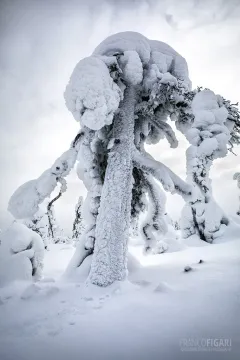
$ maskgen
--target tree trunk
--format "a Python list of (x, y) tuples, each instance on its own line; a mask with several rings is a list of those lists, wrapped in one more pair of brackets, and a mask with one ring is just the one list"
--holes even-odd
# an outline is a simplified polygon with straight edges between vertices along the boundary
[(91, 283), (101, 286), (105, 286), (109, 285), (115, 281), (120, 281), (125, 279), (127, 275), (127, 245), (129, 233), (131, 210), (132, 184), (132, 153), (134, 141), (134, 113), (136, 98), (136, 91), (134, 87), (128, 86), (124, 93), (124, 98), (119, 107), (119, 113), (114, 117), (113, 132), (114, 143), (109, 153), (107, 166), (101, 198), (100, 206), (96, 224), (96, 237), (92, 263), (89, 278)]

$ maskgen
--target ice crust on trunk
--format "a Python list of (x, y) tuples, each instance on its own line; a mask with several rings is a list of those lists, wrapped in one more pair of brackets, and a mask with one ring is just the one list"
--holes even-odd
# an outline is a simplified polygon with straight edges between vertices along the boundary
[(130, 211), (132, 192), (132, 154), (134, 135), (134, 108), (136, 100), (136, 90), (132, 85), (125, 89), (124, 99), (120, 105), (120, 110), (114, 121), (113, 132), (113, 137), (119, 141), (112, 147), (109, 155), (104, 184), (101, 196), (100, 206), (96, 226), (96, 241), (94, 249), (92, 265), (89, 278), (92, 283), (97, 285), (104, 286), (108, 285), (115, 281), (125, 280), (127, 273), (127, 261), (126, 256), (130, 222)]

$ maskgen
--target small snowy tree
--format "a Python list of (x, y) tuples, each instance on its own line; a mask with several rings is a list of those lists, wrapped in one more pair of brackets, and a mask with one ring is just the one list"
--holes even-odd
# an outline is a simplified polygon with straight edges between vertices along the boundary
[(203, 90), (199, 88), (195, 95), (191, 104), (191, 108), (194, 119), (191, 128), (186, 132), (186, 136), (191, 145), (186, 151), (188, 181), (194, 185), (194, 195), (187, 204), (183, 207), (181, 230), (185, 238), (197, 232), (202, 240), (209, 242), (223, 233), (224, 228), (229, 222), (228, 218), (216, 203), (212, 196), (211, 181), (209, 177), (210, 169), (214, 159), (220, 158), (226, 156), (228, 149), (228, 143), (232, 149), (233, 143), (238, 143), (239, 135), (239, 113), (237, 109), (222, 97), (207, 89)]
[(65, 236), (63, 235), (63, 231), (58, 224), (56, 219), (54, 207), (55, 202), (60, 198), (67, 188), (65, 179), (59, 178), (59, 182), (61, 186), (58, 194), (53, 199), (48, 202), (46, 211), (45, 212), (39, 207), (37, 212), (32, 214), (32, 216), (28, 218), (23, 220), (23, 224), (24, 224), (29, 228), (39, 234), (43, 240), (46, 249), (49, 243), (56, 243), (69, 242)]
[(181, 229), (180, 226), (179, 221), (174, 221), (173, 226), (173, 228), (177, 231)]
[(73, 142), (69, 150), (62, 155), (56, 162), (37, 179), (25, 184), (14, 193), (9, 203), (9, 210), (17, 217), (36, 212), (40, 203), (53, 191), (59, 181), (67, 176), (78, 159), (78, 177), (83, 180), (88, 192), (84, 205), (84, 220), (87, 226), (67, 270), (79, 267), (88, 255), (93, 254), (89, 279), (94, 284), (105, 286), (117, 280), (125, 280), (127, 273), (127, 247), (131, 218), (137, 219), (143, 209), (148, 208), (148, 215), (142, 227), (142, 233), (146, 242), (145, 249), (150, 250), (157, 245), (156, 234), (164, 234), (167, 228), (164, 218), (164, 197), (159, 184), (167, 191), (180, 194), (186, 199), (191, 196), (191, 187), (182, 180), (167, 167), (150, 156), (144, 148), (145, 143), (154, 144), (165, 137), (174, 149), (178, 144), (172, 126), (167, 122), (170, 116), (171, 120), (175, 121), (178, 128), (183, 129), (191, 125), (192, 115), (189, 110), (194, 93), (190, 92), (191, 83), (188, 76), (187, 62), (167, 44), (157, 41), (152, 41), (137, 33), (127, 32), (111, 36), (101, 43), (91, 56), (80, 61), (74, 70), (65, 92), (66, 105), (76, 120), (81, 122), (82, 129)]
[(49, 243), (49, 222), (48, 217), (46, 212), (45, 212), (41, 209), (38, 210), (32, 217), (27, 219), (23, 220), (23, 224), (27, 226), (30, 229), (40, 235), (44, 244), (46, 250)]
[(76, 205), (75, 210), (75, 218), (73, 223), (72, 236), (73, 241), (75, 245), (79, 240), (80, 236), (82, 235), (84, 231), (83, 216), (82, 211), (83, 213), (83, 198), (84, 197), (80, 196)]
[(49, 225), (49, 229), (48, 234), (49, 238), (52, 243), (61, 243), (66, 242), (66, 238), (64, 238), (63, 233), (63, 231), (59, 226), (56, 219), (54, 207), (54, 203), (58, 200), (67, 189), (66, 179), (60, 179), (59, 181), (61, 184), (60, 190), (57, 196), (56, 196), (48, 203), (47, 208), (47, 213)]
[[(233, 176), (233, 180), (237, 180), (237, 185), (240, 190), (240, 173), (238, 172), (236, 172)], [(239, 205), (239, 209), (236, 214), (240, 216), (240, 203)], [(240, 200), (240, 195), (239, 197), (239, 202)]]

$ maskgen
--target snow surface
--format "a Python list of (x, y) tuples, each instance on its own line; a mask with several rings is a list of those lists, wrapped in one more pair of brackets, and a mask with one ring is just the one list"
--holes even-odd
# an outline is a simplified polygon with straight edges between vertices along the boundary
[[(209, 245), (193, 237), (187, 242), (194, 245), (178, 252), (144, 256), (141, 247), (135, 246), (130, 247), (130, 252), (141, 263), (130, 272), (128, 281), (115, 284), (107, 288), (88, 287), (83, 283), (66, 283), (61, 280), (61, 276), (75, 249), (69, 245), (50, 245), (50, 251), (46, 253), (44, 273), (45, 279), (35, 284), (28, 282), (18, 282), (0, 289), (0, 360), (48, 360), (52, 359), (63, 360), (67, 359), (96, 360), (149, 359), (153, 360), (194, 359), (239, 359), (240, 349), (239, 333), (240, 329), (240, 299), (239, 295), (240, 253), (239, 233), (240, 225), (232, 224), (219, 244)], [(231, 348), (223, 350), (215, 348), (195, 351), (180, 347), (183, 339), (209, 339), (231, 339)], [(184, 272), (186, 266), (192, 267), (192, 271)]]

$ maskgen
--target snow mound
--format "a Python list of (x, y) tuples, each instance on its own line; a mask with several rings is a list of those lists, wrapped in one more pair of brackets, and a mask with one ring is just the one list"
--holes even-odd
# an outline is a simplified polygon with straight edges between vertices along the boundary
[(16, 280), (32, 280), (32, 275), (37, 280), (41, 278), (43, 265), (44, 253), (44, 244), (40, 236), (36, 233), (29, 229), (25, 225), (15, 222), (1, 235), (0, 262), (0, 286), (4, 286), (9, 283)]
[[(92, 261), (92, 255), (88, 255), (83, 261), (80, 267), (69, 267), (65, 273), (63, 274), (62, 279), (64, 281), (76, 283), (84, 283), (87, 279), (90, 272), (91, 265)], [(133, 255), (129, 252), (127, 256), (128, 272), (131, 274), (138, 270), (141, 266), (139, 262), (134, 255)]]

